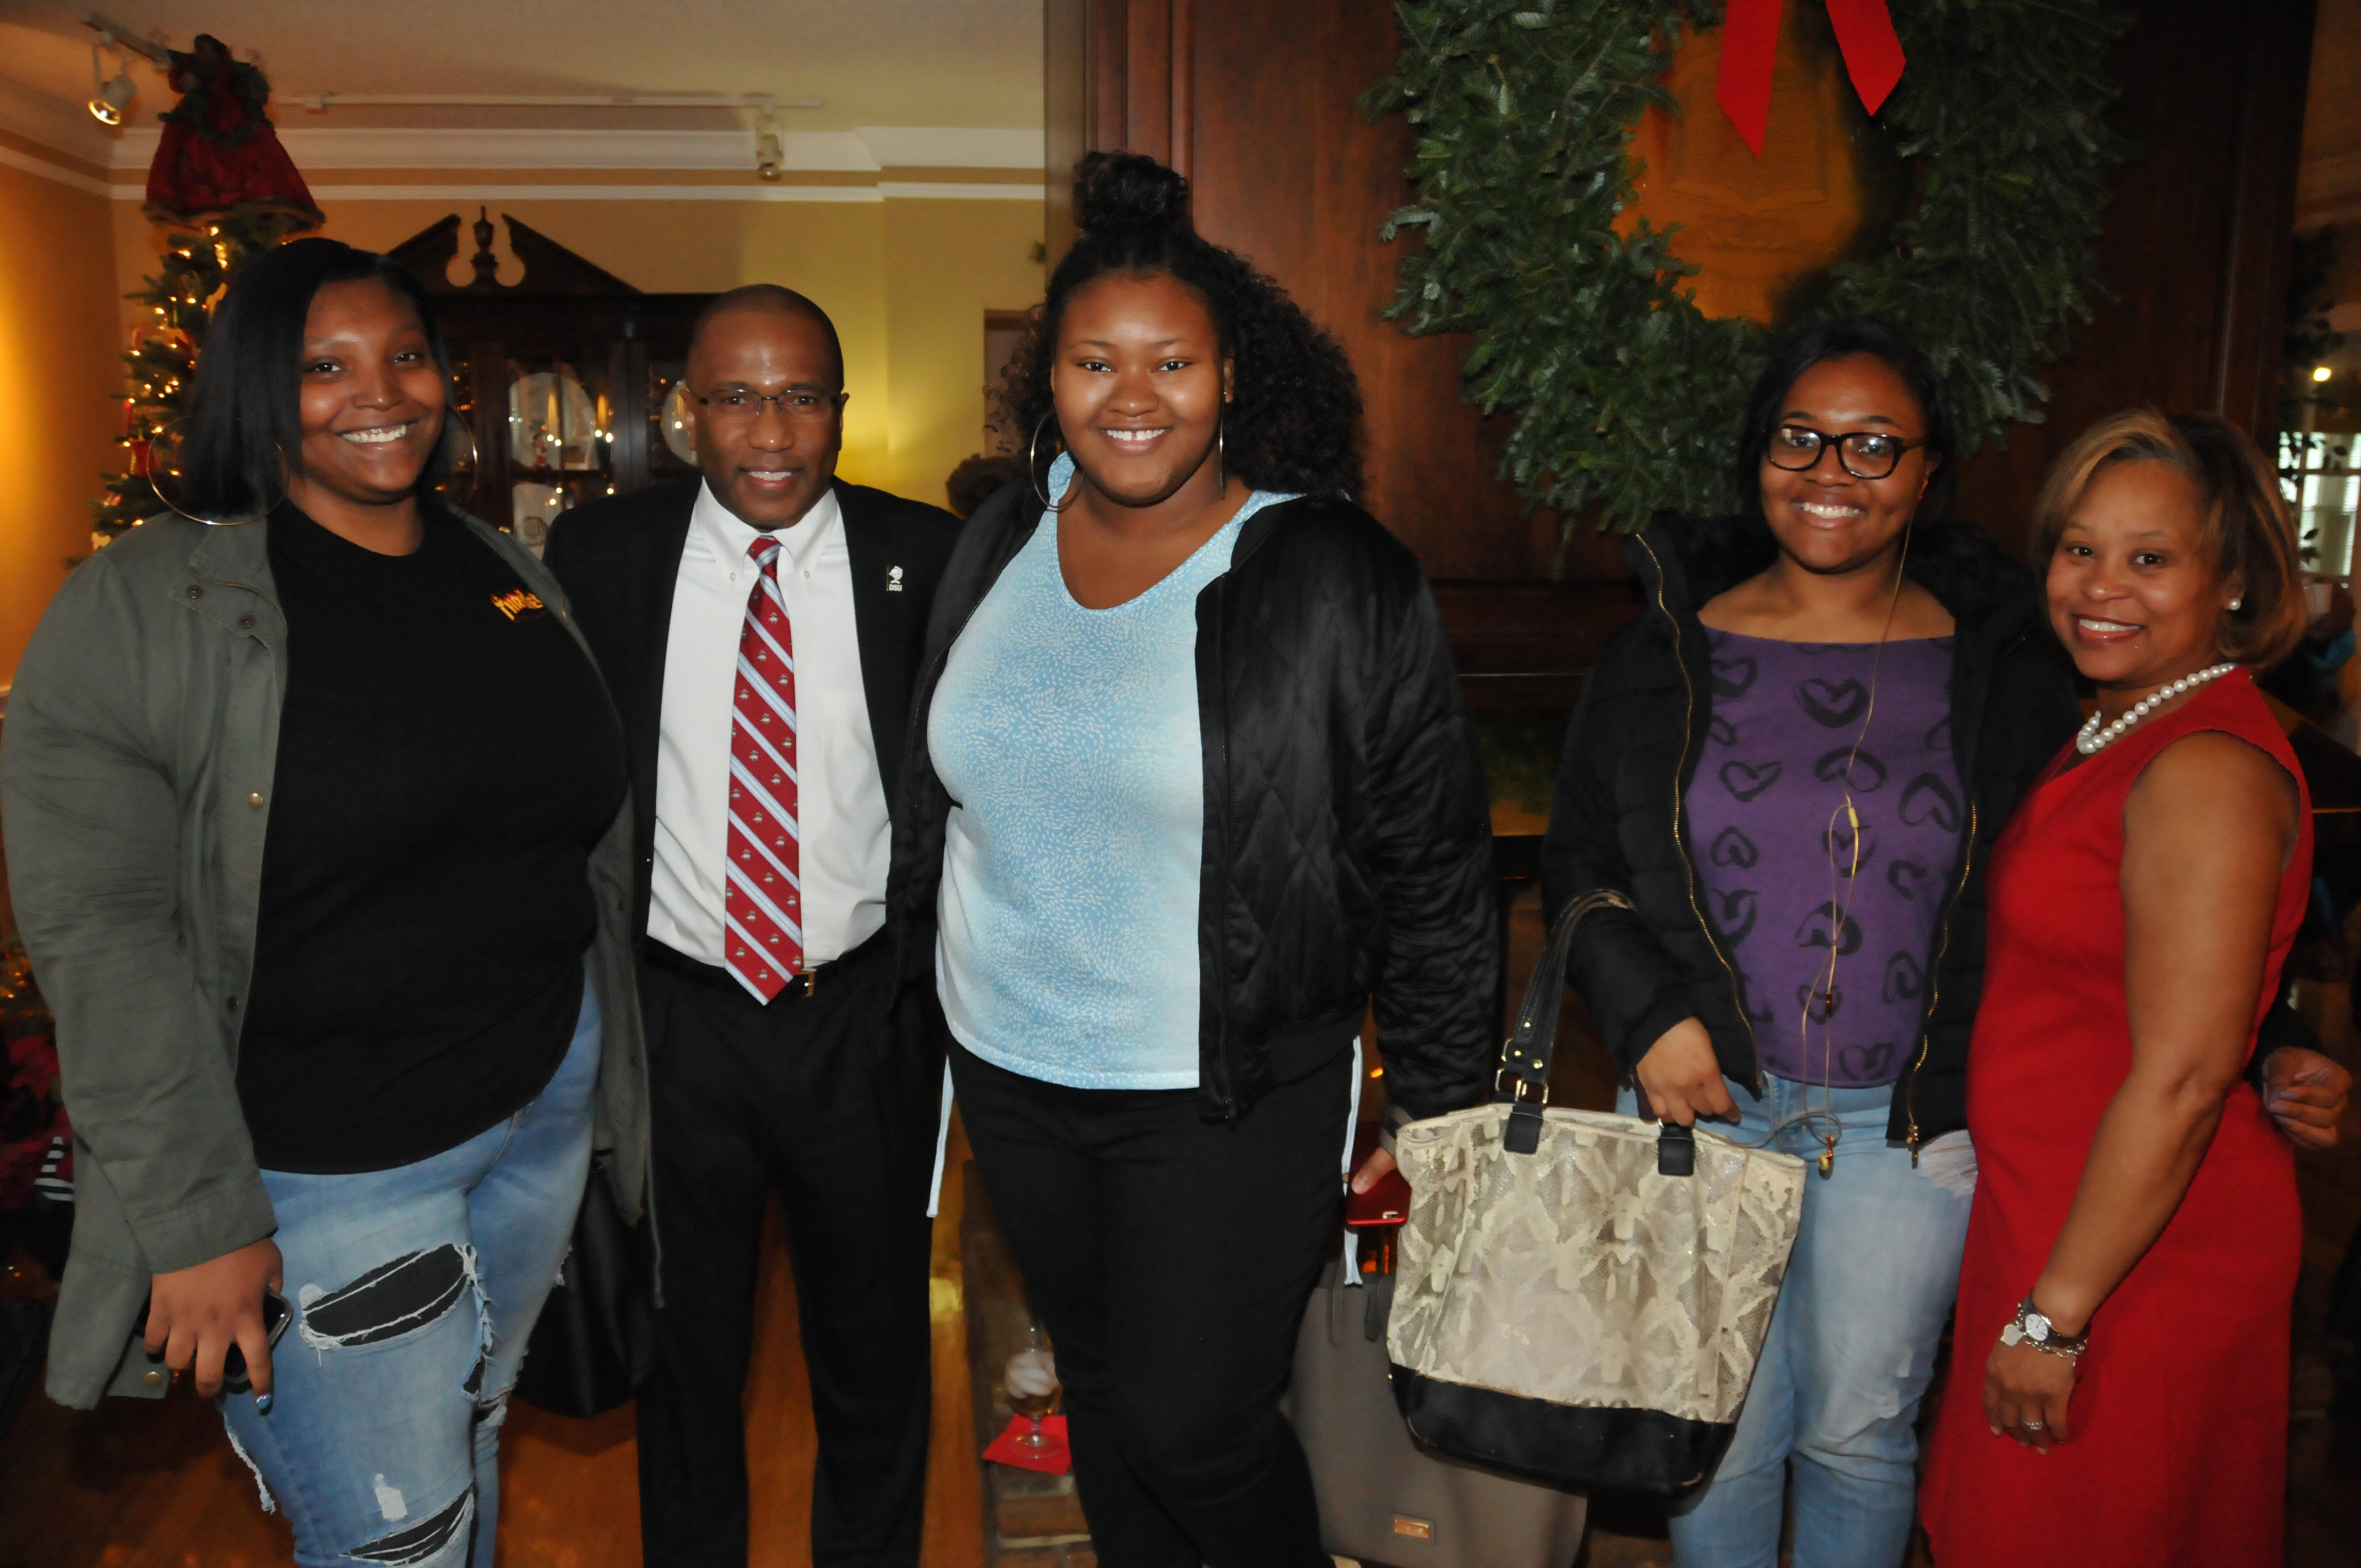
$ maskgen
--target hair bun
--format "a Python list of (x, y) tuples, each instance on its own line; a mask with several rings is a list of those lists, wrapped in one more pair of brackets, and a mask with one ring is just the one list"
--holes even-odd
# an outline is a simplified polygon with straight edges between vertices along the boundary
[(1106, 236), (1126, 232), (1191, 232), (1188, 181), (1182, 176), (1144, 154), (1095, 152), (1086, 155), (1077, 166), (1073, 202), (1078, 227), (1086, 235)]

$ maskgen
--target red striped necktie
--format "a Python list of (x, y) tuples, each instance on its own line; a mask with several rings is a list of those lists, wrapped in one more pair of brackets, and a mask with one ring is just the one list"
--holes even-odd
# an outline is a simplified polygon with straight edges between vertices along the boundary
[(779, 542), (763, 534), (747, 550), (757, 574), (741, 628), (733, 706), (724, 944), (729, 972), (761, 1003), (769, 1003), (804, 966), (801, 917), (796, 695), (791, 624), (778, 577)]

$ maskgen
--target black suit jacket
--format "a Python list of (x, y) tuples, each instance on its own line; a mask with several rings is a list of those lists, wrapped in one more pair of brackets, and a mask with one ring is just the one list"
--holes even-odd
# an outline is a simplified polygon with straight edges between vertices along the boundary
[[(664, 481), (628, 495), (600, 499), (564, 513), (553, 529), (545, 561), (562, 584), (622, 717), (634, 806), (634, 935), (643, 940), (650, 899), (662, 699), (675, 579), (701, 481), (692, 477)], [(933, 598), (961, 524), (947, 510), (840, 480), (834, 485), (850, 551), (857, 637), (869, 718), (882, 779), (889, 792), (902, 774), (912, 693)]]

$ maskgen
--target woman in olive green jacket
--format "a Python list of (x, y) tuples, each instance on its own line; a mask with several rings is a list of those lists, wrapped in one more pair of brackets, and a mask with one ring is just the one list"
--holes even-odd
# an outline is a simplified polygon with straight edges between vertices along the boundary
[[(219, 1396), (239, 1451), (293, 1504), (299, 1561), (491, 1562), (499, 1415), (574, 1221), (594, 1145), (626, 1217), (639, 1215), (646, 1170), (646, 1080), (628, 934), (630, 824), (618, 722), (554, 577), (513, 540), (434, 499), (448, 381), (428, 299), (387, 259), (313, 239), (258, 258), (231, 289), (208, 338), (175, 500), (194, 516), (253, 520), (220, 528), (166, 513), (76, 568), (44, 617), (18, 669), (0, 746), (11, 894), (36, 973), (53, 1009), (75, 1144), (77, 1218), (49, 1354), (49, 1392), (77, 1408), (159, 1379), (156, 1354), (214, 1396), (235, 1347), (253, 1384)], [(288, 1316), (302, 1353), (270, 1357), (272, 1312)]]

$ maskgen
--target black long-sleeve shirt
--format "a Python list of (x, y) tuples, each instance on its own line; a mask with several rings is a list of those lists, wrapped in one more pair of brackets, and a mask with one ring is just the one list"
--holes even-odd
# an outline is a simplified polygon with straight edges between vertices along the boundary
[(290, 504), (268, 520), (269, 563), (288, 627), (289, 670), (266, 837), (255, 967), (241, 1043), (237, 1088), (259, 1162), (266, 1168), (333, 1173), (387, 1168), (449, 1149), (512, 1113), (540, 1091), (565, 1055), (579, 1007), (583, 955), (596, 929), (587, 857), (620, 806), (625, 783), (621, 735), (596, 674), (563, 626), (496, 554), (448, 515), (430, 515), (422, 548), (404, 557), (379, 555), (328, 532)]

